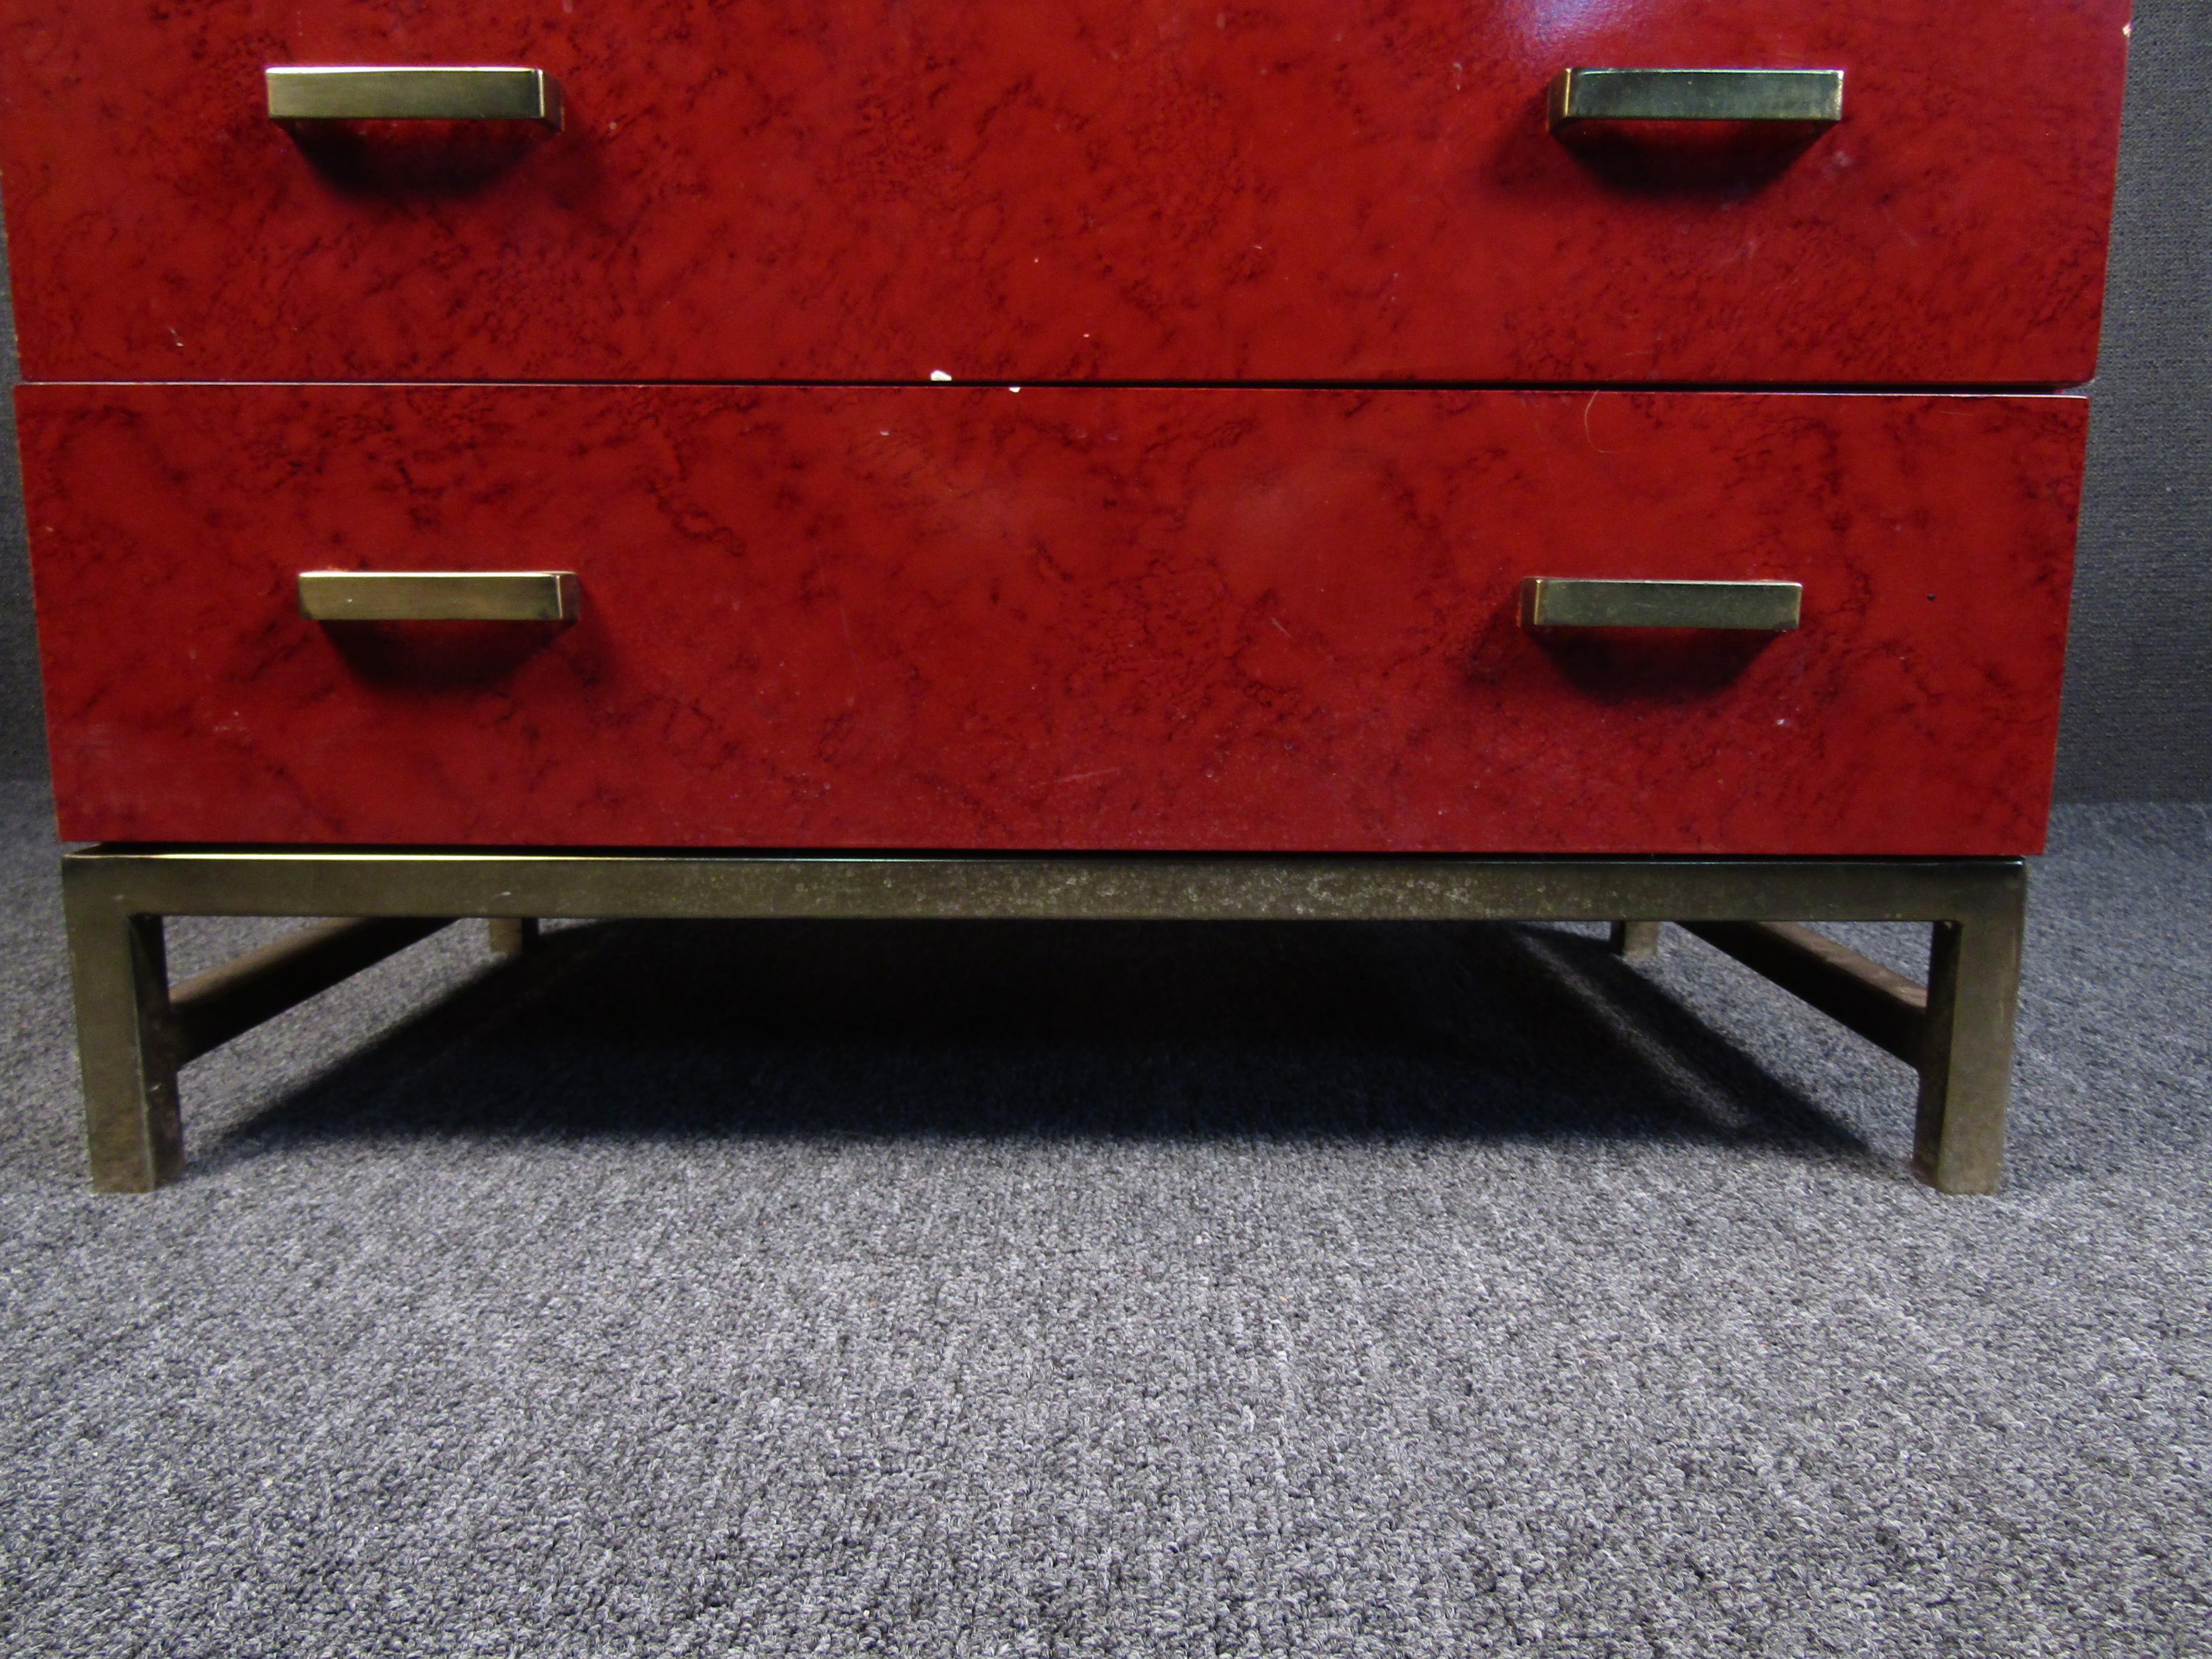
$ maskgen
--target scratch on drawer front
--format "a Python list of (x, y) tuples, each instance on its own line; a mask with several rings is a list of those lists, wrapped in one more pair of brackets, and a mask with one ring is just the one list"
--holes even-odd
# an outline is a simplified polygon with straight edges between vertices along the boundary
[(1591, 425), (1591, 416), (1600, 393), (1593, 392), (1586, 404), (1583, 419), (1586, 439), (1593, 451), (1601, 454), (1608, 454), (1618, 453), (1605, 449), (1596, 444)]

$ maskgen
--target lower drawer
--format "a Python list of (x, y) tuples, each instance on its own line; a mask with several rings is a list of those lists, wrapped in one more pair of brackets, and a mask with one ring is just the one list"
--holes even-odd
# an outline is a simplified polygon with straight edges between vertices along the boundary
[[(34, 386), (19, 396), (61, 832), (79, 840), (447, 844), (1870, 854), (2018, 854), (2040, 846), (2053, 757), (2085, 406), (2062, 397), (1383, 391)], [(301, 615), (302, 571), (570, 571), (571, 622), (317, 621)], [(1531, 627), (1522, 600), (1529, 577), (1802, 583), (1802, 620), (1793, 629)]]

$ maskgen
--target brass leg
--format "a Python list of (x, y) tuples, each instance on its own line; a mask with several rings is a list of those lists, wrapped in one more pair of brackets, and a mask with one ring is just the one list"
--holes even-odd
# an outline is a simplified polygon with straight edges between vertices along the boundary
[[(489, 921), (490, 941), (505, 953), (528, 947), (540, 917), (878, 919), (1513, 921), (1534, 917), (1612, 923), (1615, 947), (1636, 954), (1655, 942), (1667, 916), (1919, 1068), (1922, 1082), (1914, 1165), (1923, 1178), (1948, 1193), (1994, 1191), (2000, 1175), (2025, 900), (2025, 864), (2018, 859), (1904, 860), (1474, 858), (1256, 859), (1097, 855), (1052, 859), (978, 854), (875, 856), (564, 851), (477, 853), (115, 847), (66, 853), (64, 866), (94, 1179), (102, 1190), (146, 1190), (180, 1173), (175, 1070), (185, 1060), (435, 930), (441, 920), (516, 908), (528, 915)], [(356, 920), (319, 925), (169, 989), (159, 918), (168, 915), (330, 915)], [(1935, 929), (1929, 985), (1924, 989), (1798, 922), (1928, 921)]]
[(1645, 959), (1656, 957), (1659, 951), (1662, 922), (1656, 921), (1616, 921), (1612, 925), (1609, 946), (1618, 954), (1628, 959)]
[(495, 955), (509, 957), (523, 955), (535, 945), (538, 939), (539, 924), (536, 918), (494, 917), (487, 919), (488, 946)]
[(2024, 872), (2015, 866), (2005, 870), (1986, 903), (1966, 921), (1940, 921), (1934, 927), (1914, 1161), (1916, 1174), (1940, 1190), (1960, 1194), (1995, 1192), (2001, 1176), (2024, 927), (2026, 887)]
[(162, 920), (157, 915), (129, 915), (95, 886), (97, 870), (86, 870), (65, 883), (65, 902), (90, 1168), (94, 1188), (105, 1192), (145, 1192), (179, 1177), (183, 1165), (175, 1055), (168, 1029), (168, 999)]

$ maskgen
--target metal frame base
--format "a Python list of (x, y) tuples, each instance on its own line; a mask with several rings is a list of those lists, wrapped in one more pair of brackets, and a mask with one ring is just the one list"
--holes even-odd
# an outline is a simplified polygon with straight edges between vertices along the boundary
[[(1990, 1193), (1999, 1181), (2025, 915), (2023, 860), (912, 854), (455, 851), (98, 847), (64, 855), (63, 875), (93, 1184), (102, 1191), (149, 1191), (182, 1173), (177, 1070), (195, 1056), (461, 917), (489, 918), (492, 949), (509, 956), (530, 948), (538, 918), (1599, 921), (1614, 923), (1614, 947), (1631, 957), (1656, 951), (1661, 922), (1672, 920), (1915, 1066), (1921, 1075), (1914, 1166), (1921, 1178), (1946, 1193)], [(162, 921), (168, 915), (338, 916), (177, 986), (167, 981)], [(1933, 929), (1929, 982), (1922, 988), (1798, 923), (1841, 921), (1928, 922)]]

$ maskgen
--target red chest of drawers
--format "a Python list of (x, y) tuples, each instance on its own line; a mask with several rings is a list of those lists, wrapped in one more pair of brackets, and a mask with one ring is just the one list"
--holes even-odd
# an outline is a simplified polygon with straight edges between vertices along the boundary
[[(622, 913), (816, 913), (861, 860), (887, 884), (837, 913), (1605, 915), (1688, 921), (1921, 1065), (1923, 1172), (1962, 1189), (1996, 1179), (2021, 856), (2039, 850), (2049, 799), (2086, 406), (2062, 392), (2094, 371), (2124, 55), (2126, 0), (1780, 0), (1565, 7), (1522, 0), (1272, 0), (1233, 9), (1128, 0), (604, 5), (0, 0), (0, 150), (26, 383), (18, 399), (58, 811), (69, 855), (95, 1177), (143, 1187), (175, 1169), (174, 1065), (232, 1025), (400, 938), (390, 920), (321, 931), (258, 978), (168, 988), (157, 918), (187, 908), (435, 917)], [(1936, 964), (1925, 994), (1773, 920), (1867, 914), (1936, 922)], [(528, 907), (513, 891), (523, 856), (545, 861)], [(1263, 885), (1297, 872), (1322, 886), (1291, 902)], [(1062, 886), (1023, 897), (1043, 854)]]

